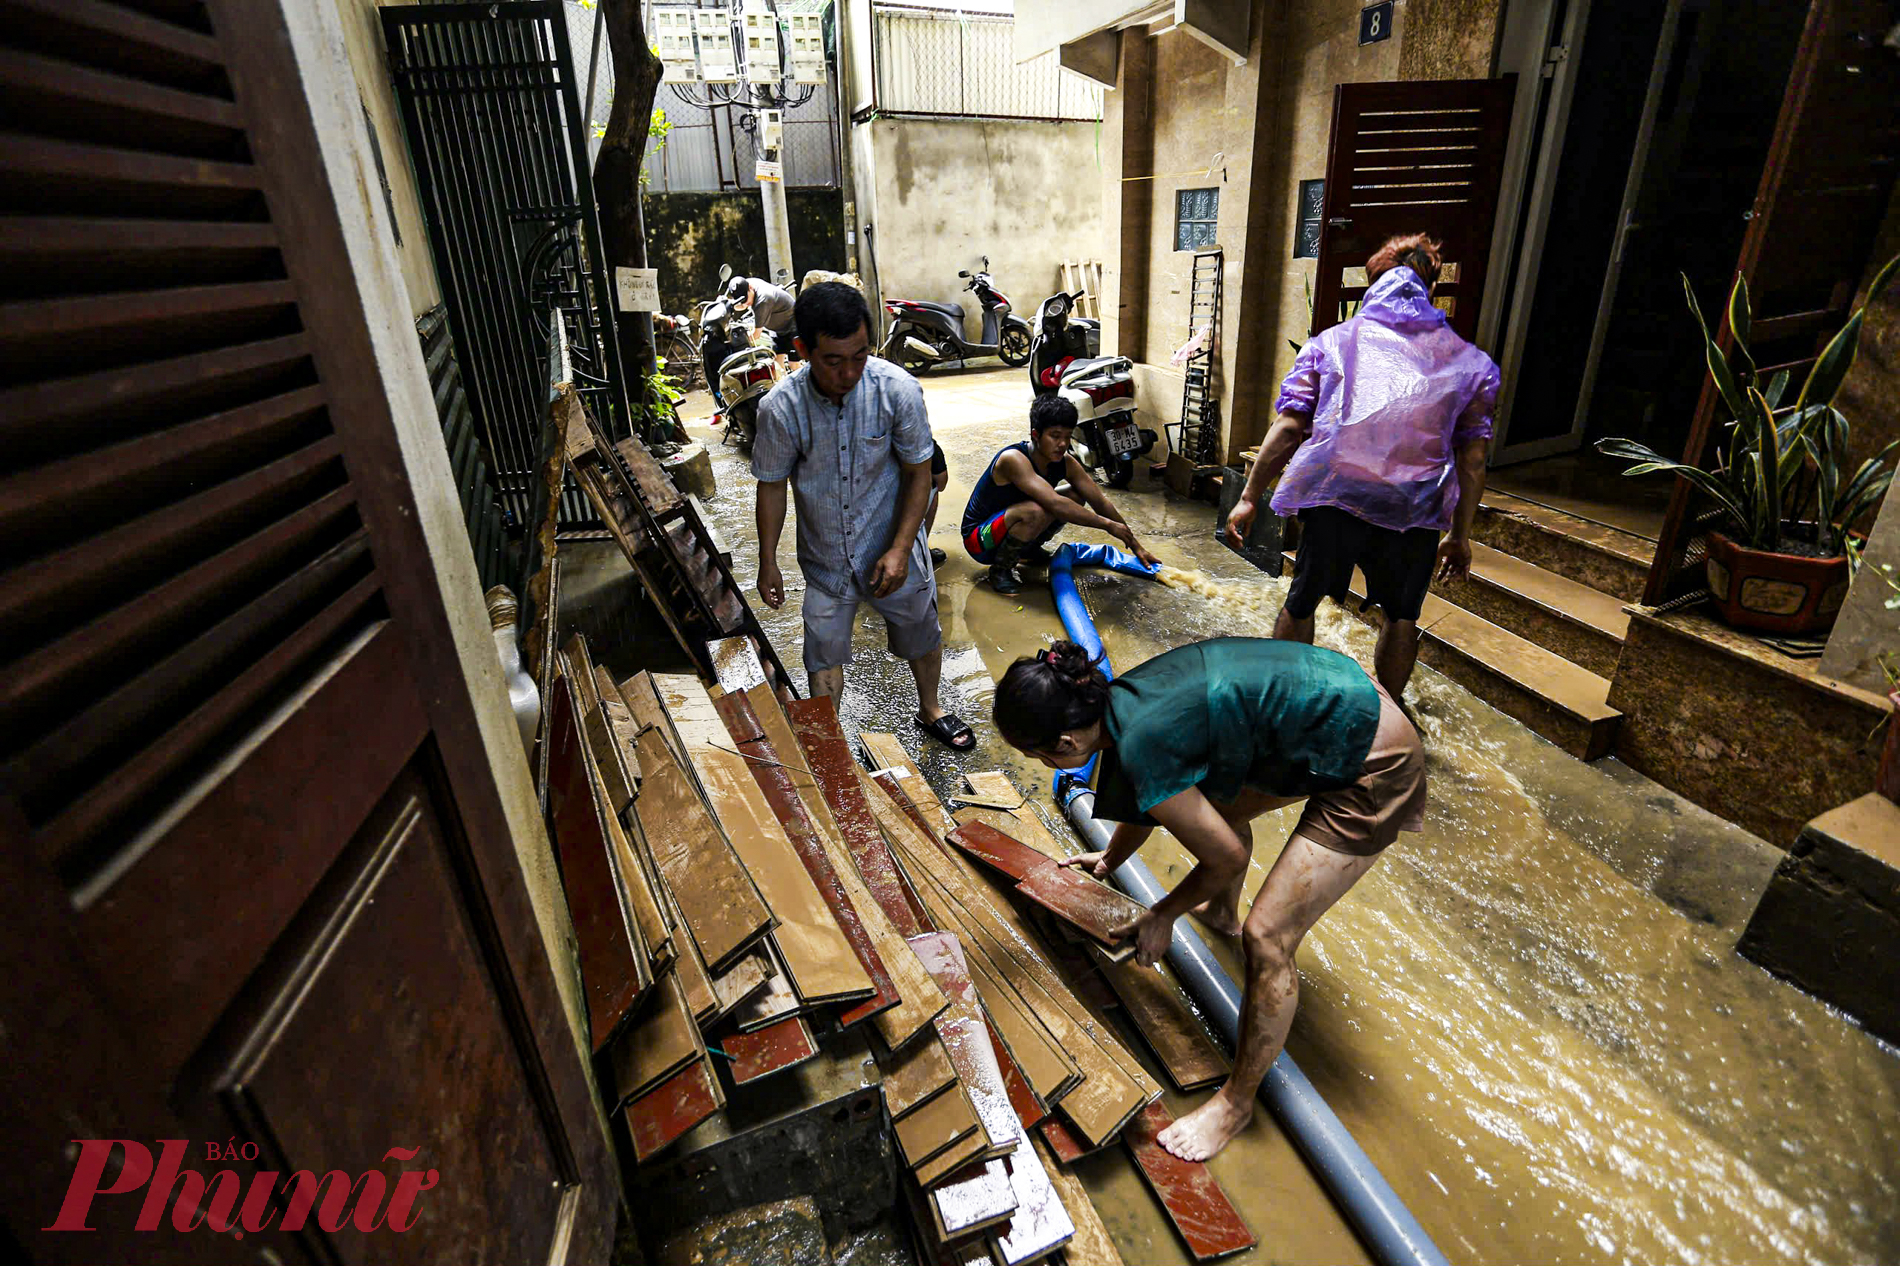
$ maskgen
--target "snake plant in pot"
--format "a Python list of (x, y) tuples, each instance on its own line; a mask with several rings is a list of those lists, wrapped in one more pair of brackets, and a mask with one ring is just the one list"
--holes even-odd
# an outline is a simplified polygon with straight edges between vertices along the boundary
[[(1708, 468), (1667, 458), (1627, 438), (1600, 440), (1598, 451), (1634, 463), (1624, 473), (1633, 477), (1664, 470), (1680, 474), (1710, 501), (1707, 583), (1723, 618), (1734, 626), (1788, 634), (1815, 633), (1833, 624), (1851, 579), (1846, 545), (1856, 524), (1878, 506), (1895, 474), (1888, 460), (1899, 439), (1849, 473), (1845, 466), (1851, 424), (1833, 403), (1855, 357), (1866, 306), (1856, 309), (1814, 362), (1793, 401), (1785, 404), (1791, 377), (1785, 369), (1762, 382), (1750, 349), (1751, 310), (1746, 280), (1738, 276), (1729, 297), (1728, 316), (1734, 343), (1727, 355), (1718, 346), (1685, 275), (1684, 290), (1703, 337), (1706, 362), (1729, 418)], [(1868, 292), (1870, 299), (1881, 292), (1900, 267), (1898, 256), (1881, 268)]]

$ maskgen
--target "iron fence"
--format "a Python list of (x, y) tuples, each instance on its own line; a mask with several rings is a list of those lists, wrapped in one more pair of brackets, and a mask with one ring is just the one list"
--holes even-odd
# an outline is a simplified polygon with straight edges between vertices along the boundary
[[(467, 3), (383, 8), (381, 15), (432, 248), (469, 394), (511, 529), (527, 524), (546, 403), (545, 361), (549, 315), (560, 313), (572, 351), (575, 385), (611, 436), (631, 433), (591, 179), (585, 122), (562, 0), (515, 0), (504, 5)], [(592, 508), (570, 481), (562, 499), (560, 522), (563, 528), (599, 527)]]

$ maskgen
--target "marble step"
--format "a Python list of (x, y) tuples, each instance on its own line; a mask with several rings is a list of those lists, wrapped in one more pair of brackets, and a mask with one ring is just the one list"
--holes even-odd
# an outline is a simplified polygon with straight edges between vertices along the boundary
[(1654, 558), (1655, 543), (1637, 535), (1602, 525), (1490, 488), (1484, 494), (1473, 527), (1473, 538), (1502, 552), (1626, 602), (1639, 601)]
[(1432, 592), (1606, 679), (1613, 675), (1629, 623), (1624, 600), (1476, 541), (1469, 579), (1448, 584), (1435, 582)]
[[(1611, 752), (1621, 713), (1606, 704), (1610, 681), (1474, 613), (1433, 594), (1427, 594), (1418, 624), (1422, 632), (1419, 659), (1581, 760), (1594, 760)], [(1366, 593), (1363, 574), (1354, 570), (1351, 610), (1356, 612)], [(1362, 618), (1371, 623), (1374, 615), (1368, 611)]]

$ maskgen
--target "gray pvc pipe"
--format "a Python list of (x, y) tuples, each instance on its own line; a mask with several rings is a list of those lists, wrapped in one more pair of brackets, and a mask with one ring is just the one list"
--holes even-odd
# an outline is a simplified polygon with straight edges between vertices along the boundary
[[(1450, 1266), (1445, 1257), (1288, 1054), (1282, 1051), (1267, 1073), (1258, 1096), (1293, 1139), (1381, 1266)], [(1191, 926), (1177, 919), (1167, 959), (1231, 1047), (1238, 1046), (1242, 991)], [(1093, 818), (1094, 793), (1086, 788), (1068, 790), (1063, 806), (1071, 823), (1097, 851), (1109, 848), (1110, 832)], [(1150, 870), (1133, 857), (1112, 873), (1119, 887), (1150, 908), (1166, 894)]]

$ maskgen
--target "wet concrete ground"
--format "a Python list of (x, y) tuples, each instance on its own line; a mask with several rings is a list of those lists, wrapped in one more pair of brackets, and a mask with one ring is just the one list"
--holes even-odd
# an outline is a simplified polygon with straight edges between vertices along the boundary
[[(1900, 1055), (1734, 955), (1731, 947), (1780, 853), (1611, 760), (1584, 765), (1421, 665), (1410, 689), (1431, 760), (1427, 831), (1405, 836), (1312, 932), (1300, 951), (1303, 995), (1288, 1049), (1450, 1258), (1477, 1262), (1886, 1262), (1900, 1258), (1900, 1152), (1890, 1141), (1900, 1114)], [(968, 372), (924, 380), (933, 424), (952, 471), (932, 541), (952, 555), (938, 576), (945, 641), (944, 701), (978, 731), (977, 752), (954, 756), (910, 728), (915, 701), (907, 668), (885, 652), (881, 621), (865, 613), (842, 707), (849, 726), (897, 731), (941, 790), (965, 770), (1005, 768), (1048, 802), (1046, 772), (1018, 761), (987, 723), (994, 682), (1011, 661), (1062, 634), (1045, 587), (1005, 599), (989, 590), (956, 538), (967, 490), (998, 448), (1026, 434), (1027, 386), (1020, 371)], [(1287, 582), (1260, 573), (1212, 540), (1213, 508), (1171, 497), (1144, 476), (1116, 501), (1153, 553), (1190, 575), (1180, 587), (1085, 573), (1081, 585), (1113, 661), (1124, 668), (1173, 645), (1220, 634), (1267, 635)], [(1359, 1246), (1265, 1112), (1213, 1167), (1262, 1242), (1239, 1262), (1363, 1261)], [(1081, 1172), (1130, 1263), (1188, 1260), (1130, 1164), (1114, 1151), (1081, 1163)], [(709, 507), (748, 588), (756, 576), (751, 483), (741, 456), (696, 424), (714, 450), (720, 492)], [(799, 581), (788, 527), (780, 559), (790, 593), (782, 611), (759, 611), (786, 665), (800, 664)], [(1372, 632), (1330, 605), (1320, 612), (1320, 640), (1370, 663)], [(1298, 813), (1295, 808), (1256, 822), (1252, 887), (1264, 876)], [(1143, 855), (1165, 883), (1186, 874), (1185, 853), (1159, 834)], [(688, 403), (688, 419), (706, 414), (703, 395)], [(1177, 1113), (1199, 1097), (1172, 1097)]]

